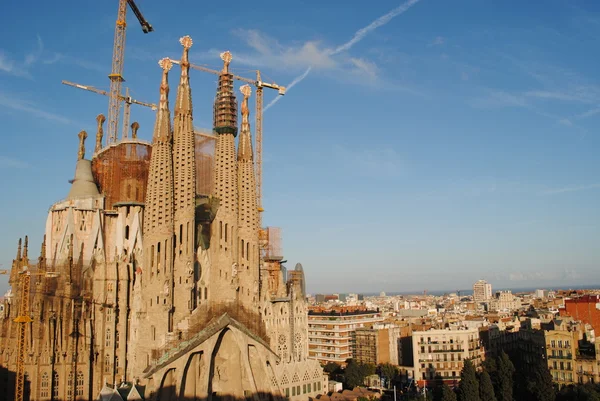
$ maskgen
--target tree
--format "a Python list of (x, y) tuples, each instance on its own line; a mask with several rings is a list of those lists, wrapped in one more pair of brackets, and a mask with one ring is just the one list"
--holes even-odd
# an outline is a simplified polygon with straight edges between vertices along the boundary
[(344, 383), (346, 387), (351, 389), (364, 384), (364, 379), (368, 376), (374, 374), (376, 369), (374, 364), (367, 364), (357, 363), (354, 359), (349, 359), (346, 368), (344, 372)]
[(480, 384), (479, 391), (481, 401), (497, 401), (494, 391), (494, 389), (489, 373), (484, 370), (479, 376), (479, 386)]
[(479, 384), (476, 375), (476, 371), (474, 366), (470, 360), (466, 358), (461, 374), (461, 379), (459, 384), (458, 393), (458, 399), (461, 401), (481, 401), (479, 395)]
[(457, 401), (457, 397), (454, 391), (447, 384), (443, 384), (441, 390), (441, 396), (440, 401)]
[(513, 364), (506, 353), (502, 351), (497, 360), (496, 364), (497, 370), (496, 381), (497, 385), (496, 392), (496, 397), (498, 401), (513, 401), (513, 376), (515, 369)]
[(353, 360), (350, 360), (344, 371), (344, 384), (346, 387), (351, 389), (355, 387), (363, 384), (365, 376), (361, 370), (361, 366)]
[(530, 400), (545, 401), (554, 401), (556, 397), (555, 389), (553, 383), (552, 377), (544, 360), (539, 360), (533, 367), (527, 378), (527, 385), (526, 387), (529, 394)]
[(324, 372), (329, 373), (327, 374), (338, 373), (340, 370), (341, 372), (341, 367), (338, 363), (334, 362), (329, 362), (323, 367)]
[(390, 388), (391, 383), (398, 375), (399, 370), (396, 366), (389, 363), (383, 363), (378, 366), (380, 374), (384, 377), (386, 378), (387, 388)]

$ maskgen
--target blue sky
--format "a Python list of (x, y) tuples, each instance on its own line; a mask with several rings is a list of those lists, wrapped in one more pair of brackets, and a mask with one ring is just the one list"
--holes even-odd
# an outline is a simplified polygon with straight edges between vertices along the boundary
[[(302, 261), (310, 292), (411, 291), (469, 288), (476, 279), (485, 278), (497, 287), (571, 286), (600, 283), (600, 138), (597, 127), (600, 120), (600, 5), (594, 1), (443, 0), (377, 1), (228, 2), (230, 8), (216, 2), (178, 1), (175, 6), (154, 0), (138, 0), (139, 6), (156, 31), (145, 36), (130, 12), (125, 64), (126, 83), (135, 99), (157, 103), (161, 72), (156, 62), (164, 56), (180, 57), (178, 38), (188, 33), (195, 40), (190, 55), (193, 62), (219, 68), (218, 52), (229, 49), (233, 54), (232, 71), (250, 77), (258, 67), (266, 80), (286, 85), (305, 75), (264, 117), (264, 222), (282, 228), (288, 268)], [(63, 79), (107, 89), (117, 2), (62, 2), (9, 3), (0, 15), (4, 33), (0, 38), (0, 190), (0, 268), (9, 268), (19, 236), (30, 235), (32, 257), (37, 257), (49, 206), (67, 195), (77, 155), (77, 133), (83, 128), (93, 137), (96, 115), (107, 110), (108, 98), (61, 85)], [(216, 76), (193, 71), (191, 76), (196, 126), (210, 127)], [(132, 107), (132, 119), (141, 122), (140, 137), (150, 139), (154, 115), (148, 108)], [(6, 276), (0, 280), (0, 292), (7, 288)], [(265, 104), (276, 95), (266, 92)]]

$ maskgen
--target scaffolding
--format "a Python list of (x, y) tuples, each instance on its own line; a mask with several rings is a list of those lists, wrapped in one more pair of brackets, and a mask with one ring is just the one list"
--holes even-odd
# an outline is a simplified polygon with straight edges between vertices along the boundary
[(92, 169), (95, 180), (98, 184), (100, 192), (104, 194), (106, 198), (105, 206), (109, 209), (114, 209), (115, 205), (121, 203), (145, 203), (146, 187), (149, 171), (151, 152), (151, 144), (134, 139), (122, 141), (104, 148), (92, 158)]
[(281, 261), (283, 258), (283, 254), (281, 244), (281, 228), (277, 227), (266, 227), (265, 229), (261, 229), (259, 233), (259, 241), (261, 245), (263, 253), (264, 253), (262, 259), (266, 261)]
[(214, 176), (214, 157), (216, 140), (216, 136), (212, 134), (209, 130), (201, 129), (194, 129), (195, 137), (195, 149), (196, 171), (196, 195), (204, 196), (208, 196), (212, 194)]

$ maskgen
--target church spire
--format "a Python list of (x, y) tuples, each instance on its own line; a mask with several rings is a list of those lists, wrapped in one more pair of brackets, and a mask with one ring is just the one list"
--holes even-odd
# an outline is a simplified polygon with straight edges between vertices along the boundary
[(28, 266), (29, 262), (28, 255), (28, 236), (26, 235), (25, 237), (23, 249), (22, 262), (23, 262), (22, 266)]
[(170, 141), (171, 137), (170, 114), (168, 100), (169, 89), (168, 78), (168, 72), (172, 67), (172, 63), (169, 58), (164, 58), (159, 61), (159, 66), (163, 69), (160, 91), (160, 100), (154, 130), (154, 135), (153, 137), (154, 141), (162, 141), (160, 142)]
[(16, 260), (18, 263), (21, 259), (22, 243), (22, 239), (20, 238), (19, 237), (17, 253), (15, 261)]
[(241, 108), (242, 118), (238, 151), (238, 161), (251, 161), (253, 157), (252, 150), (252, 145), (249, 120), (249, 111), (248, 102), (251, 92), (251, 87), (248, 85), (243, 85), (240, 89), (243, 95), (243, 99)]
[(219, 134), (229, 134), (237, 135), (237, 105), (233, 88), (233, 76), (229, 71), (229, 65), (232, 59), (231, 53), (227, 51), (220, 54), (224, 64), (223, 68), (219, 76), (217, 94), (214, 105), (214, 130)]
[(241, 269), (240, 285), (247, 290), (241, 294), (240, 301), (250, 310), (255, 310), (255, 301), (258, 294), (258, 284), (259, 276), (258, 255), (256, 251), (258, 247), (258, 213), (256, 201), (256, 186), (252, 153), (252, 145), (249, 120), (249, 110), (248, 103), (251, 92), (250, 85), (245, 85), (239, 89), (244, 96), (241, 108), (242, 118), (237, 158), (238, 190), (238, 219), (240, 250), (238, 254), (238, 263)]
[(174, 274), (181, 279), (174, 283), (174, 293), (175, 321), (184, 318), (186, 313), (194, 309), (196, 304), (194, 271), (195, 239), (196, 166), (195, 151), (195, 136), (193, 124), (192, 98), (189, 82), (189, 71), (190, 65), (188, 57), (189, 50), (193, 43), (190, 36), (184, 36), (179, 40), (184, 49), (180, 63), (181, 69), (180, 81), (178, 86), (174, 113), (173, 148), (174, 198), (174, 226), (177, 239), (174, 263)]

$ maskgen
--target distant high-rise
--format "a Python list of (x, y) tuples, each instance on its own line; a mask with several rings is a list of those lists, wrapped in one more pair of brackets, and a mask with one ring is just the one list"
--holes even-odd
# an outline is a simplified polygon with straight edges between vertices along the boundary
[(475, 302), (484, 302), (490, 300), (492, 296), (492, 287), (490, 283), (488, 283), (484, 280), (478, 280), (473, 286), (473, 298)]

